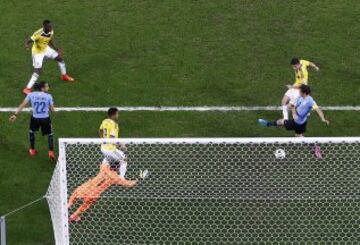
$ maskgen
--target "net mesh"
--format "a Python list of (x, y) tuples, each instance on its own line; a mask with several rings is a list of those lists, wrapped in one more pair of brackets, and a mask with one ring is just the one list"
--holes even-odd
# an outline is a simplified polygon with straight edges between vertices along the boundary
[(54, 237), (58, 244), (67, 244), (63, 241), (67, 238), (64, 235), (64, 227), (67, 228), (67, 220), (68, 219), (64, 220), (64, 215), (62, 207), (61, 207), (66, 200), (62, 200), (61, 189), (62, 185), (61, 184), (61, 179), (60, 175), (61, 169), (59, 162), (58, 162), (54, 170), (53, 175), (48, 188), (47, 192), (46, 197), (50, 212), (54, 233)]
[[(126, 177), (130, 179), (137, 178), (140, 170), (148, 169), (150, 173), (149, 177), (135, 188), (129, 189), (119, 186), (112, 186), (104, 192), (94, 205), (83, 214), (81, 222), (70, 224), (70, 244), (167, 244), (172, 243), (235, 244), (253, 242), (360, 242), (360, 143), (318, 143), (322, 151), (322, 158), (316, 158), (313, 153), (314, 143), (211, 143), (144, 143), (131, 143), (127, 143), (128, 170)], [(90, 143), (65, 144), (67, 172), (67, 189), (69, 195), (80, 185), (99, 172), (99, 164), (103, 158), (100, 149), (100, 144)], [(281, 147), (286, 153), (286, 159), (276, 159), (274, 152)], [(73, 212), (81, 203), (81, 201), (68, 212)]]

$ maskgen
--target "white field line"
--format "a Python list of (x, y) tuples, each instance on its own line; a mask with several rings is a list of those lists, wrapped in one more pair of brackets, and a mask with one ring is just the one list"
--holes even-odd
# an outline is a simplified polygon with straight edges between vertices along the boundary
[[(235, 112), (240, 111), (276, 111), (281, 110), (281, 106), (192, 106), (179, 106), (175, 107), (161, 106), (128, 106), (130, 107), (118, 106), (119, 111), (158, 111), (193, 111), (202, 112), (231, 111)], [(103, 112), (107, 111), (109, 107), (57, 107), (55, 111), (62, 112)], [(358, 106), (322, 106), (321, 109), (328, 111), (360, 111), (360, 105)], [(7, 107), (0, 107), (0, 112), (14, 112), (17, 108)], [(31, 111), (30, 107), (23, 110), (26, 111)]]

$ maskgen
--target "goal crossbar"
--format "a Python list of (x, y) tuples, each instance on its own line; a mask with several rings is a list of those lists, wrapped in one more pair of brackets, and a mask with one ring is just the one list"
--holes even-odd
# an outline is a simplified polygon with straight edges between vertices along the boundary
[(91, 144), (114, 143), (126, 143), (139, 144), (144, 143), (153, 144), (157, 143), (161, 144), (172, 143), (185, 143), (192, 144), (196, 143), (201, 144), (212, 143), (216, 144), (223, 143), (228, 143), (232, 144), (237, 143), (241, 144), (250, 143), (317, 143), (339, 143), (344, 142), (351, 143), (360, 142), (360, 137), (297, 137), (272, 137), (262, 138), (258, 137), (248, 138), (238, 138), (232, 137), (226, 138), (222, 138), (217, 138), (125, 138), (111, 139), (89, 138), (60, 138), (59, 141), (60, 144), (66, 143), (67, 144)]

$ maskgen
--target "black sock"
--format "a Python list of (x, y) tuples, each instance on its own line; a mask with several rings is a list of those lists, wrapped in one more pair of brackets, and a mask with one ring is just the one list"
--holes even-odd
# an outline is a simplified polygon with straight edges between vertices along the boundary
[(48, 146), (50, 151), (52, 151), (54, 146), (54, 143), (53, 134), (49, 134), (48, 137)]
[(30, 144), (31, 149), (35, 149), (35, 133), (34, 132), (30, 130), (29, 132), (29, 136)]
[(273, 122), (271, 122), (269, 121), (267, 125), (268, 126), (277, 126), (277, 120)]

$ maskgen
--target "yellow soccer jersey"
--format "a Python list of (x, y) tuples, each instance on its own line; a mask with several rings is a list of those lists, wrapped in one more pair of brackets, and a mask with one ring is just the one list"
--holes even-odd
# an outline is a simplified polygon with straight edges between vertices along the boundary
[(308, 85), (308, 71), (307, 69), (310, 64), (310, 62), (305, 60), (300, 60), (301, 67), (299, 70), (295, 71), (295, 83), (292, 85), (295, 87), (299, 87), (303, 84)]
[[(119, 127), (117, 123), (113, 120), (109, 119), (104, 119), (99, 129), (103, 131), (103, 138), (118, 138), (119, 136)], [(106, 150), (111, 151), (116, 150), (116, 145), (114, 144), (102, 144), (101, 147), (102, 150)]]
[(33, 33), (32, 37), (31, 35), (31, 40), (33, 40), (32, 53), (35, 54), (42, 53), (46, 51), (46, 49), (54, 34), (54, 33), (53, 29), (50, 33), (46, 34), (43, 30), (43, 28), (41, 28)]

